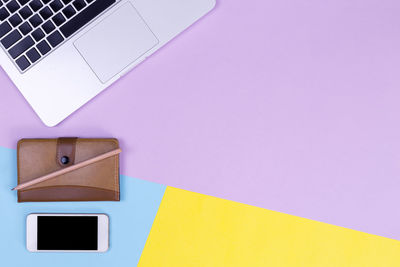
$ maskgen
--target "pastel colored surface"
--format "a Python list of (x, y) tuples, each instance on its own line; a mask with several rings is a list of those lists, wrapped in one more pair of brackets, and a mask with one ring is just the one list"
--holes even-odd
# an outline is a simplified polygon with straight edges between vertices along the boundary
[(347, 266), (351, 267), (400, 266), (400, 242), (377, 236), (280, 213), (169, 187), (168, 186), (161, 204), (138, 266), (145, 267), (162, 266), (166, 267), (229, 266), (246, 266), (259, 267), (263, 266), (328, 267)]
[(46, 128), (33, 113), (4, 72), (0, 72), (0, 145), (15, 149), (17, 140), (22, 137), (81, 136), (85, 137), (112, 136), (119, 138), (124, 152), (121, 169), (123, 174), (155, 182), (363, 231), (400, 240), (399, 188), (400, 184), (400, 127), (397, 122), (400, 111), (399, 99), (400, 39), (398, 32), (400, 2), (396, 0), (340, 0), (280, 1), (256, 0), (248, 3), (240, 0), (220, 0), (214, 11), (153, 56), (56, 128)]
[[(144, 266), (280, 266), (303, 266), (307, 267), (320, 266), (398, 266), (400, 262), (400, 242), (385, 238), (271, 211), (217, 198), (152, 183), (124, 176), (121, 177), (121, 202), (117, 203), (108, 202), (82, 203), (67, 202), (61, 203), (16, 203), (16, 193), (9, 190), (16, 183), (16, 155), (15, 150), (0, 148), (0, 211), (4, 214), (0, 221), (0, 235), (5, 242), (0, 242), (1, 260), (2, 265), (19, 267), (28, 266), (54, 266), (55, 261), (60, 266), (113, 266), (117, 265)], [(29, 253), (25, 247), (25, 216), (33, 212), (81, 212), (106, 213), (110, 215), (110, 249), (106, 254), (76, 253)]]
[[(0, 210), (1, 214), (0, 225), (0, 235), (2, 242), (0, 242), (0, 265), (16, 267), (37, 266), (57, 266), (61, 267), (84, 266), (120, 266), (129, 263), (134, 267), (138, 262), (165, 190), (165, 186), (160, 185), (124, 176), (121, 177), (121, 202), (97, 202), (29, 203), (17, 203), (16, 193), (10, 190), (17, 182), (16, 159), (16, 154), (14, 150), (0, 148)], [(26, 239), (25, 234), (26, 216), (31, 213), (107, 213), (110, 217), (110, 248), (108, 252), (103, 254), (93, 253), (31, 253), (27, 251), (25, 245)]]

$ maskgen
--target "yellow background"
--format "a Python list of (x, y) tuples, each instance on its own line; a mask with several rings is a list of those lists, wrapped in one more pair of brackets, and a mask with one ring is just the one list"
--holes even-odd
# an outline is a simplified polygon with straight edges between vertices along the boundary
[(216, 266), (220, 267), (225, 266), (295, 266), (320, 267), (338, 266), (342, 267), (353, 266), (395, 267), (400, 265), (400, 242), (385, 238), (327, 224), (221, 199), (168, 187), (155, 220), (140, 260), (139, 266), (159, 267), (172, 266), (176, 267), (205, 266), (209, 267)]

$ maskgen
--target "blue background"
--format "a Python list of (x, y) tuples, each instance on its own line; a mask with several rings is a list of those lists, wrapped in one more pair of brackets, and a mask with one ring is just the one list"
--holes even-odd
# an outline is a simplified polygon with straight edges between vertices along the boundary
[[(67, 202), (27, 203), (17, 203), (17, 193), (9, 190), (17, 185), (16, 150), (0, 148), (0, 256), (0, 265), (17, 267), (36, 266), (52, 266), (63, 267), (86, 266), (90, 265), (98, 267), (105, 266), (120, 266), (125, 265), (136, 266), (138, 262), (164, 193), (166, 186), (161, 185), (121, 175), (121, 202)], [(110, 218), (110, 249), (105, 253), (31, 253), (26, 250), (26, 216), (31, 213), (107, 213)]]

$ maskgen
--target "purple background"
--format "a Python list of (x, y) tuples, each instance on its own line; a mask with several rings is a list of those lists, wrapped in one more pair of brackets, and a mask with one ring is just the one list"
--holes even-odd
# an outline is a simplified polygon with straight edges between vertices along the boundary
[(1, 97), (0, 102), (0, 145), (15, 149), (17, 140), (22, 137), (79, 136), (83, 137), (114, 136), (120, 138), (123, 150), (122, 174), (224, 198), (393, 238), (400, 239), (399, 213), (400, 193), (400, 127), (399, 123), (400, 73), (399, 1), (395, 0), (273, 0), (220, 0), (215, 10), (91, 102), (55, 128), (47, 128), (42, 124), (4, 73), (0, 72)]

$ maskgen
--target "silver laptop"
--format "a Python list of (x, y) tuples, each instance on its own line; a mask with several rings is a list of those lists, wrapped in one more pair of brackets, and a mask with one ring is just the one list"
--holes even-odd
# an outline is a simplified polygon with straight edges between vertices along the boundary
[(47, 127), (56, 125), (153, 53), (212, 9), (215, 5), (215, 0), (0, 0), (0, 64)]

